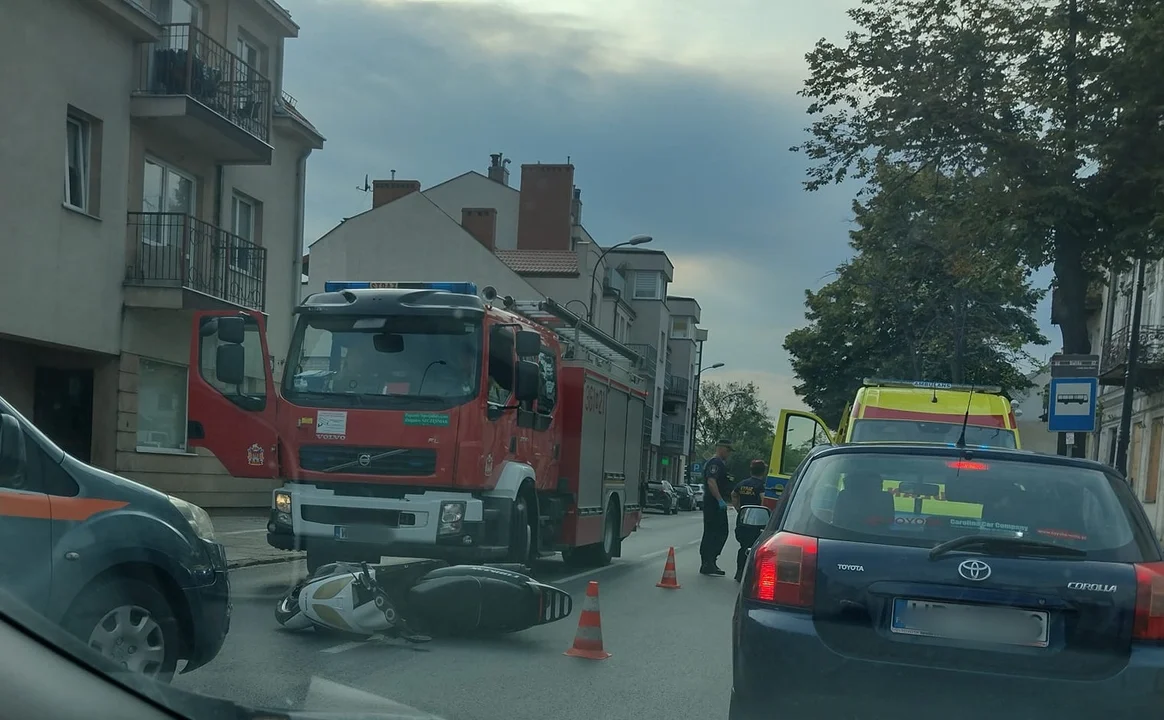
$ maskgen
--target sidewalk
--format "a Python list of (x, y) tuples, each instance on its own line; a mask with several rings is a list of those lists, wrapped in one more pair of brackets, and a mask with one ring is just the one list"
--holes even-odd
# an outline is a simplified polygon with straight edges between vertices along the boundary
[(269, 546), (266, 541), (267, 510), (253, 509), (208, 509), (214, 524), (216, 539), (225, 546), (228, 562), (228, 567), (232, 569), (257, 565), (288, 562), (304, 557), (305, 553), (280, 550)]

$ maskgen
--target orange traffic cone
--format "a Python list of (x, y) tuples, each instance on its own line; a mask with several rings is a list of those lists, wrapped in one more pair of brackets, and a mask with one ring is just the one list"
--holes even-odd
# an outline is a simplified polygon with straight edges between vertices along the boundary
[(657, 587), (669, 589), (678, 589), (681, 587), (677, 580), (674, 548), (670, 546), (662, 578), (658, 584), (657, 582)]
[(563, 654), (569, 656), (597, 660), (603, 660), (608, 658), (612, 655), (603, 649), (599, 604), (598, 582), (594, 581), (589, 581), (576, 635), (572, 647)]

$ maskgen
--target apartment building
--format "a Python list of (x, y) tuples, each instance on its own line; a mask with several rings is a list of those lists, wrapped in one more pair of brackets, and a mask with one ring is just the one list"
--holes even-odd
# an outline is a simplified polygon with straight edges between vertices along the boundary
[(0, 25), (0, 65), (8, 69), (0, 83), (10, 100), (0, 120), (0, 254), (7, 271), (0, 298), (0, 392), (66, 449), (83, 459), (206, 506), (266, 505), (272, 483), (230, 478), (216, 458), (190, 447), (186, 402), (191, 353), (192, 317), (196, 310), (253, 309), (266, 313), (272, 346), (286, 345), (299, 288), (306, 161), (325, 141), (283, 90), (284, 43), (300, 31), (285, 9), (269, 0), (12, 0)]
[[(1132, 489), (1143, 504), (1158, 536), (1164, 537), (1164, 503), (1158, 498), (1164, 472), (1164, 326), (1164, 278), (1160, 261), (1149, 261), (1145, 266), (1145, 282), (1138, 335), (1140, 343), (1127, 462), (1127, 476)], [(1089, 438), (1089, 456), (1110, 464), (1115, 464), (1123, 397), (1123, 386), (1132, 331), (1135, 272), (1131, 270), (1120, 274), (1110, 273), (1105, 288), (1095, 288), (1089, 297), (1092, 352), (1100, 356), (1099, 431)]]
[(485, 174), (471, 171), (422, 191), (419, 180), (394, 179), (374, 181), (371, 210), (346, 220), (311, 245), (305, 292), (318, 292), (329, 279), (375, 280), (442, 279), (469, 280), (521, 299), (551, 298), (637, 352), (642, 359), (641, 371), (652, 381), (651, 410), (644, 422), (644, 468), (649, 477), (681, 482), (690, 450), (695, 347), (699, 320), (699, 305), (693, 299), (667, 296), (675, 268), (664, 252), (646, 246), (646, 236), (615, 238), (599, 245), (582, 224), (582, 191), (575, 186), (573, 164), (523, 164), (518, 188), (510, 184), (509, 162), (501, 153), (493, 154)]

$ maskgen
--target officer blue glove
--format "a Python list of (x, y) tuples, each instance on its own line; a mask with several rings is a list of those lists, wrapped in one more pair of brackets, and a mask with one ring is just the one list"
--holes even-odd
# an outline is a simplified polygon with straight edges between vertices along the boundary
[(718, 500), (719, 509), (724, 510), (725, 510), (727, 506), (726, 502), (722, 499)]

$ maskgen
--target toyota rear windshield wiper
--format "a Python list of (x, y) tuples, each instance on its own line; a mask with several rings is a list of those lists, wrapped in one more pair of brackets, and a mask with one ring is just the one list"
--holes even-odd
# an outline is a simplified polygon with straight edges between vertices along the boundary
[(1086, 551), (1042, 541), (1016, 537), (982, 534), (968, 534), (939, 544), (930, 549), (929, 560), (936, 560), (945, 555), (958, 550), (971, 550), (992, 555), (1018, 555), (1075, 558), (1087, 557)]

